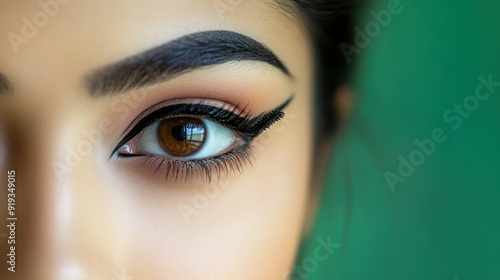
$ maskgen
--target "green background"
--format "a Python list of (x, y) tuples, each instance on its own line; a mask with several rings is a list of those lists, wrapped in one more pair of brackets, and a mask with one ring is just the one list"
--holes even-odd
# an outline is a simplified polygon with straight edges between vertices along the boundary
[[(496, 87), (489, 97), (468, 113), (467, 117), (460, 117), (461, 125), (457, 126), (454, 105), (468, 101), (470, 110), (480, 76), (500, 82), (500, 1), (460, 1), (400, 0), (402, 12), (391, 15), (391, 20), (377, 32), (372, 31), (370, 43), (351, 56), (358, 62), (353, 73), (357, 102), (353, 116), (336, 143), (316, 219), (311, 232), (304, 242), (291, 279), (417, 279), (435, 280), (500, 279), (500, 87)], [(435, 128), (443, 129), (447, 140), (436, 144), (435, 150), (425, 155), (423, 163), (416, 167), (411, 175), (390, 187), (384, 175), (387, 171), (398, 175), (399, 155), (408, 160), (411, 152), (419, 149), (414, 141), (430, 138)], [(319, 246), (317, 238), (326, 240), (328, 236), (339, 245), (325, 260), (316, 259), (314, 250)], [(364, 31), (367, 23), (376, 20), (371, 11), (379, 12), (388, 8), (387, 0), (362, 11), (357, 26)], [(453, 122), (446, 121), (442, 115), (452, 109)], [(480, 92), (485, 94), (489, 91), (483, 87)]]

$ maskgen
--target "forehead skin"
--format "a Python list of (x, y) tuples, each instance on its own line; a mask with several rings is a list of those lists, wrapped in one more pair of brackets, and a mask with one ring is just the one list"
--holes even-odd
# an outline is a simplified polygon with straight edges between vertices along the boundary
[[(296, 50), (307, 50), (308, 42), (305, 37), (306, 33), (296, 19), (284, 14), (278, 4), (271, 0), (249, 1), (230, 1), (171, 0), (167, 1), (143, 1), (140, 5), (135, 1), (87, 1), (83, 2), (71, 1), (64, 5), (58, 5), (58, 11), (53, 17), (49, 17), (48, 23), (34, 32), (33, 38), (27, 38), (27, 44), (21, 43), (15, 48), (7, 35), (0, 42), (1, 66), (8, 65), (8, 69), (2, 69), (8, 77), (23, 86), (30, 84), (34, 87), (39, 84), (47, 84), (46, 81), (56, 79), (60, 86), (73, 83), (75, 78), (82, 76), (87, 71), (124, 58), (189, 33), (210, 30), (229, 30), (242, 33), (264, 43), (277, 53), (284, 62), (293, 72), (300, 71), (308, 65), (308, 56), (297, 57)], [(34, 1), (14, 1), (2, 0), (0, 34), (8, 35), (12, 33), (23, 36), (23, 17), (33, 22), (32, 15), (44, 10)], [(17, 80), (30, 74), (30, 82)], [(35, 72), (39, 69), (44, 69), (43, 73)]]
[[(0, 0), (0, 71), (12, 84), (13, 94), (0, 97), (0, 126), (9, 139), (2, 144), (9, 160), (2, 169), (16, 169), (18, 189), (18, 217), (24, 222), (17, 228), (19, 273), (6, 275), (13, 279), (111, 279), (124, 270), (136, 279), (283, 279), (292, 265), (301, 234), (308, 195), (311, 136), (312, 55), (309, 38), (301, 22), (296, 17), (284, 14), (275, 1), (265, 0), (212, 0), (116, 1), (106, 0), (70, 1), (66, 4), (59, 4), (53, 16), (23, 43), (14, 47), (9, 36), (13, 34), (23, 36), (24, 17), (32, 22), (33, 15), (43, 10), (37, 1)], [(188, 187), (179, 182), (167, 188), (164, 182), (137, 167), (109, 160), (109, 152), (120, 139), (120, 135), (139, 113), (153, 104), (172, 98), (184, 97), (220, 99), (234, 105), (247, 104), (255, 113), (270, 110), (283, 102), (292, 94), (296, 96), (286, 112), (293, 117), (278, 130), (266, 132), (252, 164), (244, 166), (242, 173), (230, 177), (229, 182), (217, 196), (210, 199), (210, 204), (187, 224), (177, 212), (181, 201), (188, 203), (204, 188), (203, 184), (193, 183)], [(289, 79), (268, 65), (247, 63), (222, 65), (183, 76), (147, 90), (147, 97), (133, 104), (124, 118), (110, 117), (107, 109), (119, 96), (93, 99), (85, 88), (85, 77), (95, 70), (188, 34), (208, 30), (228, 30), (244, 34), (268, 46), (288, 68), (293, 78)], [(82, 131), (92, 131), (106, 117), (111, 118), (115, 129), (102, 135), (102, 142), (61, 182), (51, 167), (82, 141)], [(3, 280), (6, 270), (2, 269), (0, 275)], [(2, 251), (8, 250), (2, 242)], [(213, 95), (219, 89), (220, 95)]]

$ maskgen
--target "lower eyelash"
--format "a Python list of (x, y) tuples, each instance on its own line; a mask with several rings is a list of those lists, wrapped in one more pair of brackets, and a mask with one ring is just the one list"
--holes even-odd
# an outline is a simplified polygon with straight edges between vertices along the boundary
[(179, 160), (164, 158), (158, 156), (148, 155), (135, 156), (141, 159), (141, 166), (151, 166), (155, 168), (155, 172), (163, 172), (166, 180), (182, 181), (186, 181), (194, 178), (203, 180), (209, 183), (215, 179), (219, 181), (222, 177), (228, 177), (233, 174), (240, 173), (246, 163), (251, 165), (254, 157), (252, 148), (249, 144), (245, 144), (226, 153), (215, 157), (202, 159)]

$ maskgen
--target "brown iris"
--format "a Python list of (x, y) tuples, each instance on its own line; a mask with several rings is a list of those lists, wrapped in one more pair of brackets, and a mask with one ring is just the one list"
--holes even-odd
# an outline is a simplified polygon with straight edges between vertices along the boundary
[(167, 153), (173, 156), (181, 157), (190, 155), (198, 151), (203, 145), (206, 138), (206, 129), (202, 120), (197, 118), (187, 117), (174, 117), (161, 121), (158, 128), (158, 137), (160, 141), (160, 144)]

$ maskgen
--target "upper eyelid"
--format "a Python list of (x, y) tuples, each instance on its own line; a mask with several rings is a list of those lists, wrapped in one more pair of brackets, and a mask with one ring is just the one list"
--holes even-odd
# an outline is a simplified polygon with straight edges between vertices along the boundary
[[(244, 118), (248, 118), (257, 117), (263, 114), (257, 114), (248, 109), (249, 105), (242, 106), (241, 104), (237, 104), (236, 106), (224, 101), (214, 99), (182, 98), (175, 99), (166, 101), (161, 101), (149, 107), (143, 111), (135, 118), (131, 122), (127, 127), (120, 135), (121, 138), (128, 132), (142, 119), (152, 113), (158, 109), (164, 108), (169, 106), (178, 104), (191, 105), (195, 106), (200, 105), (211, 106), (220, 110), (225, 110), (231, 112), (240, 116)], [(282, 110), (288, 106), (293, 100), (295, 96), (294, 94), (290, 94), (292, 95), (282, 104), (273, 110)], [(215, 106), (216, 103), (222, 106)]]
[(243, 117), (248, 117), (254, 114), (246, 109), (249, 107), (244, 105), (242, 109), (238, 109), (241, 105), (233, 106), (226, 102), (213, 99), (203, 99), (203, 100), (195, 98), (186, 98), (182, 99), (182, 98), (165, 101), (161, 101), (149, 107), (145, 110), (141, 112), (138, 116), (134, 118), (124, 131), (120, 135), (121, 138), (134, 127), (140, 120), (159, 109), (179, 104), (190, 105), (209, 105), (210, 103), (214, 104), (216, 103), (221, 104), (224, 106), (216, 107), (229, 111), (231, 111)]
[[(163, 106), (153, 106), (144, 111), (137, 117), (133, 121), (124, 132), (121, 137), (125, 137), (120, 142), (115, 148), (110, 156), (111, 157), (118, 151), (120, 147), (126, 144), (126, 143), (134, 138), (145, 129), (161, 119), (167, 118), (170, 116), (162, 116), (151, 120), (151, 123), (147, 124), (142, 127), (140, 127), (133, 133), (131, 133), (142, 121), (154, 114), (175, 106), (205, 106), (210, 108), (214, 110), (223, 111), (239, 118), (243, 119), (248, 117), (250, 114), (240, 110), (241, 114), (235, 113), (236, 108), (230, 111), (222, 107), (218, 107), (207, 105), (203, 105), (207, 103), (196, 103), (192, 104), (188, 103), (179, 103)], [(210, 117), (209, 114), (192, 114), (180, 112), (173, 112), (170, 117), (177, 116), (185, 116), (190, 115), (206, 117)], [(213, 121), (220, 123), (220, 121), (214, 118), (209, 118)]]

